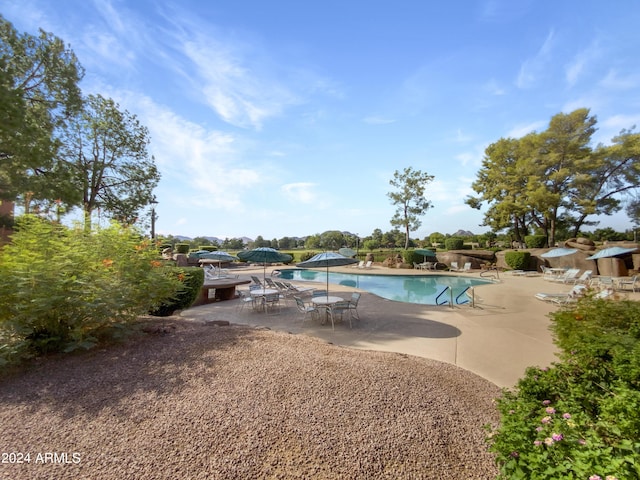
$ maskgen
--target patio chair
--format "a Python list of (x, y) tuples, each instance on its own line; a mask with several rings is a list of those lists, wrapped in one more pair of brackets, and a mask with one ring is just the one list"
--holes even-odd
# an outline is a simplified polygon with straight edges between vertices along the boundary
[(247, 292), (243, 290), (237, 290), (240, 302), (238, 306), (237, 311), (240, 312), (243, 310), (245, 305), (250, 304), (252, 305), (252, 308), (254, 308), (254, 303), (255, 299)]
[(312, 318), (318, 314), (318, 309), (314, 306), (309, 304), (305, 304), (305, 303), (300, 297), (294, 296), (294, 301), (295, 299), (297, 310), (303, 314), (302, 325), (309, 314)]
[(251, 276), (251, 278), (254, 283), (254, 284), (258, 285), (262, 287), (263, 286), (262, 282), (259, 278), (255, 276)]
[(365, 261), (359, 261), (358, 264), (353, 266), (355, 268), (364, 268)]
[(463, 272), (470, 272), (471, 270), (471, 262), (466, 262), (461, 270)]
[(372, 267), (373, 262), (371, 261), (367, 261), (364, 266), (364, 269), (371, 269)]
[(294, 293), (297, 294), (302, 294), (310, 292), (316, 289), (314, 288), (316, 287), (306, 287), (298, 286), (291, 284), (292, 283), (282, 281), (281, 283), (289, 290)]
[(268, 294), (263, 297), (262, 298), (263, 305), (266, 313), (269, 314), (277, 314), (273, 312), (280, 313), (280, 293), (275, 293), (273, 294)]
[(270, 278), (265, 278), (265, 281), (268, 287), (275, 289), (279, 289), (278, 288), (274, 281)]
[(349, 302), (349, 310), (350, 316), (352, 316), (358, 320), (360, 320), (359, 318), (359, 314), (357, 309), (359, 301), (361, 297), (361, 293), (357, 292), (353, 292), (351, 298)]
[(458, 263), (454, 261), (452, 261), (450, 265), (450, 270), (453, 271), (458, 271), (461, 269), (458, 267)]
[[(346, 312), (350, 312), (350, 303), (349, 301), (341, 301), (333, 304), (328, 307), (328, 312), (332, 325), (332, 329), (335, 330), (335, 322), (338, 314), (342, 322), (344, 314)], [(350, 328), (352, 328), (351, 317), (350, 313), (349, 314), (349, 318)]]

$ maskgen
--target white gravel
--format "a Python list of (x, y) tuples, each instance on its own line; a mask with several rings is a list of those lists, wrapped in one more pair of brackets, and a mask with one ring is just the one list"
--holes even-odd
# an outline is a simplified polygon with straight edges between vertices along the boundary
[[(151, 333), (105, 349), (69, 356), (41, 360), (28, 370), (0, 378), (0, 479), (305, 479), (491, 479), (498, 473), (492, 456), (487, 451), (483, 424), (496, 424), (499, 417), (492, 400), (501, 394), (496, 386), (474, 374), (445, 363), (398, 354), (354, 350), (330, 345), (308, 337), (238, 326), (206, 326), (173, 318), (169, 334)], [(153, 319), (149, 323), (162, 326), (162, 320)], [(30, 462), (23, 462), (29, 452)]]

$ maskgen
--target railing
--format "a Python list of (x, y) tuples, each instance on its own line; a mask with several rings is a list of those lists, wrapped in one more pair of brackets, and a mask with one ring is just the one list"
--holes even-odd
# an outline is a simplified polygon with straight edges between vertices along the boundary
[[(452, 290), (450, 286), (447, 286), (437, 295), (436, 300), (436, 305), (443, 305), (447, 303), (452, 307), (453, 307), (453, 294)], [(448, 290), (450, 294), (450, 298), (449, 301), (446, 300), (442, 302), (439, 302), (440, 297), (447, 292)]]
[(469, 303), (469, 302), (471, 300), (467, 299), (461, 302), (459, 301), (460, 297), (466, 294), (466, 292), (472, 287), (466, 287), (456, 298), (456, 304), (459, 305)]
[[(456, 296), (455, 301), (455, 305), (462, 305), (471, 302), (471, 306), (475, 308), (475, 292), (473, 287), (466, 287), (461, 293)], [(452, 309), (454, 304), (453, 291), (450, 286), (446, 286), (436, 297), (436, 305), (440, 306), (448, 303)], [(471, 292), (470, 298), (462, 301), (459, 299), (469, 291)], [(440, 299), (446, 292), (449, 292), (449, 299), (445, 299), (441, 302)]]

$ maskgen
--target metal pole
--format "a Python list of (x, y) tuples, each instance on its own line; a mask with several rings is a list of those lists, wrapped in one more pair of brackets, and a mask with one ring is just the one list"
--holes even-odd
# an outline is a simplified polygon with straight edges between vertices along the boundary
[(151, 202), (151, 239), (155, 241), (155, 222), (156, 218), (155, 207), (156, 206), (158, 202), (154, 200), (152, 201)]

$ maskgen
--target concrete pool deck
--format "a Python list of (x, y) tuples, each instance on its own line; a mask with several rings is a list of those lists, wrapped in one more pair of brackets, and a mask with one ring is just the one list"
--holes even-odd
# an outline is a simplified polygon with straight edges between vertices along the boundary
[[(556, 350), (549, 328), (550, 322), (548, 314), (558, 308), (533, 297), (538, 292), (554, 293), (570, 291), (571, 286), (543, 280), (541, 276), (514, 276), (507, 272), (499, 272), (499, 283), (475, 287), (475, 307), (460, 305), (454, 307), (411, 304), (387, 300), (362, 290), (358, 311), (361, 319), (350, 330), (348, 321), (336, 324), (334, 329), (315, 320), (307, 319), (302, 326), (302, 316), (292, 301), (282, 304), (281, 313), (274, 315), (255, 312), (248, 306), (240, 310), (240, 300), (225, 301), (191, 308), (180, 313), (184, 319), (196, 321), (226, 320), (233, 324), (241, 324), (312, 336), (333, 344), (351, 348), (394, 352), (428, 358), (449, 363), (473, 372), (501, 387), (512, 387), (529, 366), (547, 366), (556, 360)], [(332, 272), (396, 275), (421, 275), (444, 274), (479, 277), (481, 272), (457, 273), (394, 269), (374, 265), (372, 269), (360, 270), (349, 267), (333, 267)], [(232, 271), (249, 280), (251, 275), (262, 278), (263, 267), (245, 267)], [(330, 284), (330, 293), (348, 298), (357, 289), (341, 285)], [(619, 293), (622, 298), (640, 300), (640, 293)], [(323, 282), (292, 281), (296, 284), (306, 284), (326, 288)], [(267, 267), (268, 276), (277, 267)]]

